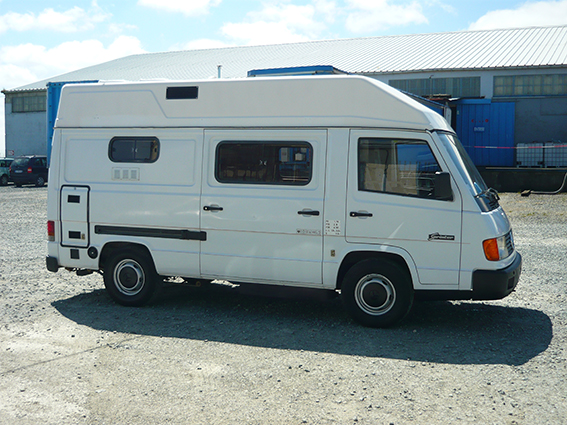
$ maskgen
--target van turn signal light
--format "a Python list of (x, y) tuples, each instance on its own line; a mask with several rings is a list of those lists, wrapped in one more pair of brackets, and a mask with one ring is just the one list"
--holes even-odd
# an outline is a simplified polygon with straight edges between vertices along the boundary
[(494, 238), (483, 241), (483, 246), (485, 257), (490, 261), (499, 261), (500, 259), (500, 255), (499, 251), (498, 242), (496, 238)]

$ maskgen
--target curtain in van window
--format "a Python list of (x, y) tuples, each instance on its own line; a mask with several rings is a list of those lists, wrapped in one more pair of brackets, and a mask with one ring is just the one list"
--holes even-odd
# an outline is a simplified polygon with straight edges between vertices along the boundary
[(435, 173), (441, 170), (429, 146), (425, 141), (415, 140), (405, 140), (370, 138), (360, 138), (358, 144), (358, 186), (361, 191), (380, 192), (427, 198), (433, 196)]
[(306, 185), (311, 181), (313, 149), (309, 143), (303, 142), (241, 142), (226, 141), (220, 143), (217, 150), (216, 163), (216, 177), (219, 182), (224, 183), (259, 184), (288, 185), (296, 185), (301, 186)]

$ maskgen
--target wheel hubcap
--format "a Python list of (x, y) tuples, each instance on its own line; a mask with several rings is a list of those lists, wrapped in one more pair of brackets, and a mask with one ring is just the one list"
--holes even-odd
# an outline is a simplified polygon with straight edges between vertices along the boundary
[(133, 260), (129, 259), (125, 259), (118, 263), (114, 270), (114, 281), (117, 288), (121, 293), (130, 296), (136, 295), (144, 288), (145, 278), (144, 272), (140, 264)]
[(384, 276), (377, 274), (372, 274), (364, 277), (357, 283), (355, 294), (355, 299), (358, 305), (362, 310), (371, 315), (381, 315), (387, 313), (394, 305), (396, 298), (396, 291), (391, 281)]

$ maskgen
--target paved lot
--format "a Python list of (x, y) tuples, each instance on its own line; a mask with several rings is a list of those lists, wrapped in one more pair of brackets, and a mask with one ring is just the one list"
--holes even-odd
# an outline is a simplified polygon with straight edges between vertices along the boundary
[(524, 257), (524, 272), (517, 291), (505, 300), (490, 302), (447, 302), (419, 303), (400, 327), (384, 330), (362, 328), (350, 320), (337, 300), (273, 299), (242, 294), (238, 288), (212, 286), (208, 288), (168, 287), (159, 303), (145, 308), (127, 308), (116, 305), (105, 295), (101, 276), (78, 277), (68, 272), (49, 273), (44, 266), (46, 189), (0, 187), (0, 380), (0, 424), (337, 424), (562, 424), (567, 419), (567, 284), (567, 195), (522, 197), (506, 193), (501, 200), (513, 222), (517, 245)]

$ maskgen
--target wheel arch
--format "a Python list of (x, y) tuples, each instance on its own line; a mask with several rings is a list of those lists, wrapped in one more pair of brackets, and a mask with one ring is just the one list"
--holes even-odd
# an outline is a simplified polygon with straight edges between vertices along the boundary
[(108, 261), (114, 254), (117, 251), (129, 249), (137, 250), (145, 255), (153, 262), (155, 268), (155, 262), (148, 247), (144, 245), (139, 243), (127, 242), (107, 242), (103, 247), (100, 254), (99, 259), (99, 269), (104, 271), (105, 266)]
[(349, 252), (343, 259), (337, 274), (336, 289), (341, 289), (344, 277), (350, 268), (361, 261), (368, 259), (381, 259), (396, 263), (398, 265), (408, 272), (414, 288), (414, 290), (419, 282), (416, 267), (410, 255), (404, 251), (400, 252), (397, 250), (383, 250), (379, 251), (369, 250), (358, 250)]

